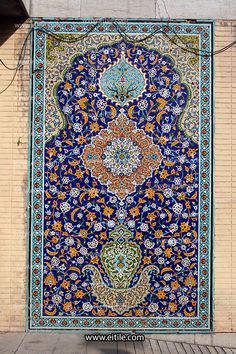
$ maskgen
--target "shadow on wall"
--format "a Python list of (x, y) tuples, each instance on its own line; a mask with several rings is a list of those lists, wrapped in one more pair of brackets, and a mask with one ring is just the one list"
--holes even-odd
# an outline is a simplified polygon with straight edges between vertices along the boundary
[(29, 17), (18, 17), (4, 16), (0, 16), (0, 46), (2, 46), (7, 39), (13, 35), (24, 23), (27, 19)]
[(19, 29), (22, 24), (26, 21), (29, 16), (29, 15), (22, 1), (20, 0), (0, 0), (0, 46), (12, 35), (13, 35), (16, 30)]

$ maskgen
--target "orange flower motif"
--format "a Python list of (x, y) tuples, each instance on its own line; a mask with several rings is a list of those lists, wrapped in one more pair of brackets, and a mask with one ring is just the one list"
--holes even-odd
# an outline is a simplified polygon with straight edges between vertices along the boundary
[(72, 303), (71, 302), (67, 302), (63, 304), (63, 308), (65, 312), (70, 312), (68, 311), (72, 310), (73, 306), (72, 308)]
[(62, 288), (67, 289), (68, 289), (70, 285), (70, 281), (64, 280), (63, 281), (61, 285)]
[(79, 233), (79, 234), (82, 238), (86, 238), (88, 234), (87, 230), (85, 229), (81, 229)]
[(93, 122), (95, 123), (90, 124), (90, 129), (95, 132), (99, 131), (100, 129), (100, 127), (98, 123), (97, 122)]
[(55, 284), (56, 286), (56, 280), (52, 273), (51, 273), (47, 275), (44, 281), (44, 284), (49, 286), (50, 287), (54, 286)]
[(69, 91), (72, 87), (72, 85), (68, 82), (67, 81), (64, 85), (64, 90), (68, 90)]
[(58, 199), (64, 200), (66, 198), (65, 193), (61, 192), (60, 190), (57, 195)]
[(54, 148), (48, 148), (47, 151), (50, 156), (55, 156), (56, 154), (56, 149)]
[(58, 243), (58, 237), (54, 236), (53, 236), (51, 240), (52, 243)]
[(187, 174), (185, 177), (187, 183), (192, 183), (194, 180), (194, 176), (191, 174)]
[(151, 262), (151, 261), (150, 257), (146, 256), (144, 256), (143, 261), (144, 264), (150, 264)]
[(184, 244), (190, 244), (191, 242), (192, 241), (188, 238), (184, 238), (183, 241)]
[(189, 209), (191, 208), (190, 202), (188, 200), (185, 204), (186, 208)]
[(183, 192), (179, 193), (179, 194), (177, 198), (179, 200), (185, 200), (186, 194)]
[(115, 211), (111, 208), (106, 206), (105, 207), (103, 211), (103, 214), (106, 216), (110, 217), (113, 213)]
[(72, 258), (76, 256), (78, 252), (77, 249), (76, 249), (72, 247), (71, 246), (69, 251), (70, 255)]
[(156, 85), (150, 85), (150, 91), (152, 92), (156, 92), (157, 90)]
[(83, 144), (85, 141), (86, 140), (84, 136), (79, 136), (77, 137), (79, 138), (75, 139), (78, 143), (79, 144)]
[(162, 136), (160, 137), (158, 142), (163, 145), (165, 145), (167, 143), (167, 139), (166, 136)]
[(92, 188), (88, 190), (88, 194), (90, 198), (94, 198), (98, 196), (98, 189), (94, 188)]
[(197, 149), (194, 149), (190, 148), (187, 153), (188, 156), (194, 158), (195, 154), (197, 153)]
[(150, 212), (152, 213), (148, 213), (147, 217), (150, 221), (155, 220), (156, 220), (157, 216), (155, 213), (156, 212)]
[(58, 175), (55, 173), (50, 173), (49, 178), (51, 182), (55, 181), (56, 182), (58, 178)]
[(180, 285), (179, 284), (177, 280), (172, 282), (171, 283), (171, 288), (176, 290), (177, 289), (178, 289)]
[(171, 258), (172, 253), (172, 249), (170, 248), (166, 248), (164, 252), (164, 253), (167, 258)]
[(157, 293), (158, 300), (159, 299), (165, 299), (166, 295), (165, 291), (163, 290), (159, 290)]
[(98, 264), (99, 260), (98, 256), (94, 256), (91, 260), (91, 263), (94, 264)]
[(82, 71), (84, 68), (84, 66), (80, 64), (79, 64), (77, 68), (78, 68), (79, 71)]
[(192, 276), (188, 276), (185, 281), (186, 282), (184, 282), (186, 286), (196, 286), (197, 282), (195, 278)]
[(180, 226), (181, 227), (181, 231), (184, 232), (188, 232), (190, 230), (190, 226), (185, 222), (182, 222)]
[(103, 308), (99, 308), (97, 312), (98, 316), (105, 316), (105, 312)]
[(153, 199), (155, 194), (155, 192), (152, 188), (148, 188), (146, 191), (145, 196), (146, 196), (150, 199)]
[(138, 206), (134, 207), (129, 210), (130, 213), (133, 217), (136, 216), (140, 215), (140, 212)]
[(108, 237), (107, 238), (107, 234), (104, 230), (104, 232), (102, 232), (99, 234), (101, 239), (102, 239), (106, 240)]
[(137, 309), (135, 312), (135, 315), (138, 316), (142, 316), (143, 315), (143, 311), (141, 309)]
[(77, 290), (77, 292), (75, 294), (76, 298), (82, 299), (85, 294), (82, 290)]
[(157, 238), (161, 238), (163, 235), (163, 231), (161, 230), (156, 230), (155, 233), (155, 237)]
[(177, 305), (175, 303), (171, 302), (169, 305), (169, 308), (171, 312), (176, 312), (177, 310)]
[(88, 101), (89, 100), (85, 97), (83, 97), (77, 101), (81, 109), (85, 109), (87, 105)]
[(92, 220), (96, 219), (96, 214), (93, 212), (88, 212), (86, 215), (87, 219), (92, 221)]
[(96, 86), (92, 84), (89, 84), (88, 86), (88, 90), (91, 91), (95, 91), (96, 90)]
[(160, 174), (160, 178), (164, 179), (169, 175), (167, 170), (163, 169)]
[(152, 132), (154, 129), (154, 124), (150, 123), (147, 123), (145, 127), (145, 131), (150, 132)]
[(55, 231), (61, 231), (62, 225), (63, 224), (59, 221), (55, 222), (54, 223), (52, 226), (52, 229)]
[(80, 179), (84, 178), (83, 177), (83, 173), (81, 169), (77, 169), (75, 173), (76, 177)]
[(142, 239), (143, 234), (140, 232), (136, 232), (135, 239), (137, 240)]

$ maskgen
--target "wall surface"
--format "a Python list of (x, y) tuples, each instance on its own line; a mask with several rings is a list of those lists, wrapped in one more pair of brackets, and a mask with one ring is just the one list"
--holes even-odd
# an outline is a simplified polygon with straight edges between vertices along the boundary
[[(26, 238), (26, 227), (27, 193), (31, 192), (27, 190), (27, 154), (29, 83), (29, 42), (23, 67), (18, 73), (14, 82), (6, 92), (0, 95), (0, 254), (0, 330), (20, 331), (25, 330), (26, 322), (26, 275), (27, 271)], [(216, 332), (236, 332), (236, 137), (236, 46), (224, 53), (215, 57), (215, 139), (214, 143), (215, 153), (215, 190), (214, 194), (215, 202), (214, 270), (215, 274), (214, 287), (214, 327)], [(17, 62), (19, 49), (28, 30), (27, 25), (16, 31), (3, 45), (0, 49), (0, 57), (9, 66), (14, 67)], [(236, 22), (222, 21), (217, 21), (215, 28), (215, 50), (219, 49), (236, 38)], [(0, 64), (0, 91), (7, 86), (13, 76), (14, 71), (8, 71)], [(139, 16), (134, 10), (131, 17)], [(139, 14), (143, 12), (141, 7), (140, 6)], [(125, 12), (128, 17), (132, 13)], [(111, 10), (110, 16), (114, 15)]]
[(92, 0), (56, 0), (56, 6), (54, 1), (42, 0), (24, 0), (25, 5), (29, 12), (30, 16), (41, 17), (112, 17), (147, 17), (156, 18), (195, 19), (236, 19), (236, 0), (193, 0), (189, 1), (185, 0), (157, 0)]
[[(0, 330), (10, 330), (15, 331), (25, 329), (26, 281), (26, 204), (27, 184), (28, 114), (29, 90), (29, 42), (22, 68), (19, 71), (13, 83), (6, 92), (0, 95)], [(11, 68), (16, 67), (19, 54), (19, 50), (28, 31), (27, 25), (22, 29), (17, 30), (0, 48), (0, 58)], [(15, 71), (7, 70), (0, 64), (0, 92), (9, 84), (13, 77)], [(0, 37), (4, 34), (0, 33)]]

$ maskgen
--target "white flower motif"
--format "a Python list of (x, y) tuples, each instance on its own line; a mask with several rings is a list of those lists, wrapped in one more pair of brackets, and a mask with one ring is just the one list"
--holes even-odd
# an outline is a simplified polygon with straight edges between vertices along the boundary
[(158, 256), (162, 254), (163, 251), (162, 250), (159, 246), (158, 248), (156, 248), (154, 252), (156, 256), (157, 255)]
[(68, 212), (71, 208), (69, 203), (65, 202), (63, 202), (62, 204), (61, 202), (60, 208), (63, 213), (64, 213)]
[(164, 274), (163, 278), (165, 281), (169, 281), (172, 277), (170, 273), (165, 273), (167, 274)]
[(149, 239), (146, 239), (144, 242), (144, 246), (148, 249), (152, 249), (154, 246), (155, 245), (153, 241), (152, 243)]
[(60, 295), (56, 294), (52, 296), (52, 302), (57, 305), (61, 303), (62, 301), (62, 297)]
[(92, 248), (96, 248), (98, 244), (98, 241), (95, 239), (93, 239), (93, 240), (87, 243), (88, 247), (94, 249)]
[(74, 272), (70, 274), (70, 279), (73, 280), (77, 280), (78, 278), (78, 274)]
[(51, 264), (53, 267), (57, 267), (59, 265), (60, 261), (57, 257), (54, 256), (51, 260)]
[(70, 181), (69, 177), (63, 177), (62, 180), (63, 185), (64, 184), (68, 184)]
[(80, 193), (79, 189), (77, 188), (72, 188), (70, 192), (70, 195), (73, 197), (77, 197)]
[(168, 245), (174, 247), (177, 243), (176, 239), (174, 238), (170, 238), (168, 241)]
[(171, 125), (169, 124), (163, 124), (162, 126), (162, 130), (165, 134), (166, 133), (170, 132), (171, 128)]
[(154, 68), (153, 68), (149, 70), (149, 76), (151, 77), (155, 77), (157, 73), (157, 70)]
[(165, 89), (160, 90), (160, 95), (164, 98), (168, 98), (170, 96), (170, 92), (167, 88), (163, 88)]
[(63, 109), (64, 114), (70, 114), (72, 112), (72, 108), (67, 104), (63, 107), (62, 111)]
[(83, 88), (77, 88), (75, 91), (75, 95), (76, 97), (80, 97), (84, 96), (85, 92), (85, 89)]
[(91, 303), (90, 302), (86, 302), (84, 303), (83, 303), (82, 307), (84, 311), (89, 312), (93, 309), (93, 307)]
[(147, 231), (149, 227), (148, 228), (148, 224), (144, 223), (143, 222), (140, 226), (141, 231), (145, 232), (146, 231)]
[(116, 212), (116, 217), (120, 220), (124, 220), (127, 216), (127, 211), (123, 208), (119, 208)]
[(115, 226), (115, 222), (113, 220), (109, 220), (107, 223), (107, 224), (109, 228), (113, 228)]
[(71, 237), (67, 237), (65, 240), (65, 244), (69, 246), (72, 246), (74, 243), (74, 239)]
[(178, 225), (173, 223), (169, 226), (169, 229), (172, 234), (178, 230)]
[(70, 234), (72, 232), (74, 227), (73, 226), (71, 223), (65, 223), (65, 227), (64, 225), (65, 230), (69, 232)]
[(143, 99), (144, 100), (140, 100), (138, 103), (138, 108), (141, 110), (145, 110), (147, 108), (148, 104), (147, 100)]
[(86, 256), (88, 253), (88, 251), (86, 247), (82, 246), (79, 251), (82, 255)]
[(98, 223), (94, 224), (94, 227), (95, 231), (101, 231), (102, 229), (102, 224), (101, 223)]
[(171, 198), (173, 196), (173, 192), (172, 189), (168, 188), (167, 188), (165, 189), (164, 189), (163, 193), (166, 198)]
[(105, 110), (107, 106), (107, 102), (104, 100), (100, 99), (97, 103), (97, 107), (101, 110)]
[(128, 225), (130, 228), (134, 228), (135, 226), (135, 221), (134, 220), (130, 220), (128, 221)]
[(78, 259), (77, 260), (79, 264), (83, 264), (84, 260), (84, 258), (82, 257), (78, 257)]
[(180, 215), (183, 209), (183, 207), (181, 203), (175, 203), (172, 208), (172, 209), (174, 212), (175, 213), (179, 215), (179, 213)]
[(150, 312), (154, 312), (158, 311), (158, 304), (156, 303), (150, 303), (149, 307), (148, 305), (148, 309)]
[(81, 132), (83, 128), (82, 124), (78, 123), (74, 123), (76, 124), (73, 124), (73, 130), (76, 132)]

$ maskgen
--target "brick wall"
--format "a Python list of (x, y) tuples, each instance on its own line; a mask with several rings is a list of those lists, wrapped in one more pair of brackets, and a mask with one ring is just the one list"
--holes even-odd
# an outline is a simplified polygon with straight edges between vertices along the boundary
[[(18, 73), (14, 82), (6, 92), (0, 95), (0, 330), (9, 330), (13, 331), (24, 330), (25, 326), (26, 280), (26, 201), (27, 183), (28, 123), (29, 79), (29, 54), (30, 42), (28, 45), (23, 67)], [(10, 67), (15, 67), (17, 63), (19, 50), (28, 31), (27, 25), (25, 27), (16, 31), (0, 48), (0, 58)], [(6, 70), (0, 63), (0, 92), (9, 84), (15, 71)], [(19, 137), (22, 143), (17, 144)]]
[[(28, 45), (24, 65), (18, 74), (13, 84), (4, 94), (0, 95), (0, 331), (19, 331), (25, 329), (26, 283), (26, 220), (27, 198), (28, 107), (29, 95), (29, 42)], [(236, 331), (236, 46), (226, 52), (215, 57), (215, 180), (215, 212), (214, 271), (215, 275), (214, 286), (214, 326), (216, 332), (225, 332)], [(0, 56), (9, 66), (13, 67), (17, 64), (18, 53), (28, 29), (25, 24), (24, 27), (16, 31), (0, 48)], [(216, 22), (215, 31), (215, 50), (236, 39), (236, 22)], [(14, 72), (6, 70), (0, 63), (0, 91), (9, 83)], [(20, 138), (20, 144), (16, 144)]]
[[(214, 314), (216, 331), (229, 331), (236, 332), (236, 45), (226, 52), (215, 56), (215, 138), (214, 142), (215, 154), (215, 186), (214, 190), (215, 206), (215, 214), (214, 218), (215, 224), (214, 249), (214, 268), (215, 278), (214, 301), (215, 305)], [(220, 49), (228, 43), (234, 41), (236, 37), (236, 22), (217, 22), (215, 29), (215, 50)]]

